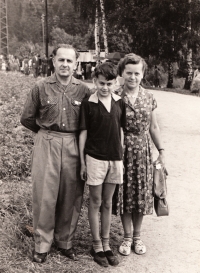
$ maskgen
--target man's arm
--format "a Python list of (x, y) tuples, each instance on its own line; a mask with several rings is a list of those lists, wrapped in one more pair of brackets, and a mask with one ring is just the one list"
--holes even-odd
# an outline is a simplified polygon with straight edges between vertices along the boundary
[(39, 109), (39, 89), (36, 85), (30, 92), (28, 95), (22, 114), (20, 121), (21, 121), (22, 125), (34, 132), (37, 133), (40, 128), (36, 123), (36, 119)]
[(87, 173), (85, 160), (85, 156), (84, 152), (85, 144), (87, 137), (87, 130), (82, 130), (79, 136), (79, 149), (80, 153), (81, 167), (81, 178), (82, 180), (86, 180), (87, 178)]

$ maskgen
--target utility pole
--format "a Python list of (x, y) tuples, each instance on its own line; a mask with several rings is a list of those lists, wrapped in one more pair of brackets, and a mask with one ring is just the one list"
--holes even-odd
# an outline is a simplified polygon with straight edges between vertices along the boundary
[(7, 56), (9, 52), (8, 49), (8, 33), (7, 16), (7, 0), (0, 0), (0, 54), (3, 54)]
[(43, 45), (43, 49), (45, 52), (45, 32), (44, 23), (44, 19), (45, 15), (43, 13), (41, 16), (42, 27), (42, 31)]
[(48, 59), (48, 45), (49, 41), (48, 32), (48, 5), (47, 0), (45, 0), (45, 27), (46, 25), (45, 30), (45, 32), (46, 36), (45, 34), (46, 38), (46, 56)]

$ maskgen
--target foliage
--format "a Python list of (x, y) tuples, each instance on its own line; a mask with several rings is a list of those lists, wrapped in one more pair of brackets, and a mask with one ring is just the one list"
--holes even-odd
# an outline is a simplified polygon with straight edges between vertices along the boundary
[(82, 37), (79, 35), (77, 35), (73, 36), (67, 33), (66, 33), (64, 29), (57, 28), (53, 28), (51, 34), (52, 38), (52, 42), (54, 46), (55, 45), (59, 43), (64, 43), (73, 45), (76, 49), (81, 50), (83, 50), (87, 48), (86, 45), (86, 41), (87, 41), (85, 36), (83, 37)]
[(0, 154), (0, 179), (8, 179), (11, 177), (18, 179), (25, 176), (25, 177), (30, 175), (30, 158), (31, 150), (33, 142), (32, 137), (32, 133), (21, 126), (20, 121), (20, 117), (23, 103), (25, 102), (26, 96), (29, 90), (31, 82), (32, 84), (34, 79), (27, 77), (29, 78), (24, 79), (24, 75), (17, 73), (15, 77), (9, 73), (4, 75), (1, 71), (0, 84), (0, 117), (1, 121), (0, 126), (1, 127), (0, 134), (0, 141), (1, 145)]

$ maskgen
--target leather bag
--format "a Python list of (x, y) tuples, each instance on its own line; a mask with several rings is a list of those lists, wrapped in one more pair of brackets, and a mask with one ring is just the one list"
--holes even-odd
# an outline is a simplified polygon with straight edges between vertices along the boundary
[(153, 182), (153, 186), (154, 204), (154, 208), (157, 215), (158, 216), (168, 216), (169, 214), (169, 207), (166, 199), (167, 193), (166, 177), (168, 174), (167, 172), (159, 162), (154, 162)]

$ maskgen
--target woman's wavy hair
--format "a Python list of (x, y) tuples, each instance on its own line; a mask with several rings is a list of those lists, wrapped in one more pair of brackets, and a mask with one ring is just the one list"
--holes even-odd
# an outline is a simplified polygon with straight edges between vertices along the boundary
[(141, 62), (143, 65), (143, 69), (142, 67), (143, 74), (144, 74), (147, 67), (147, 65), (144, 59), (138, 55), (137, 55), (133, 53), (128, 53), (130, 54), (125, 55), (125, 57), (120, 59), (119, 64), (118, 62), (118, 67), (117, 69), (119, 77), (120, 75), (121, 77), (126, 65), (129, 64), (139, 64)]

